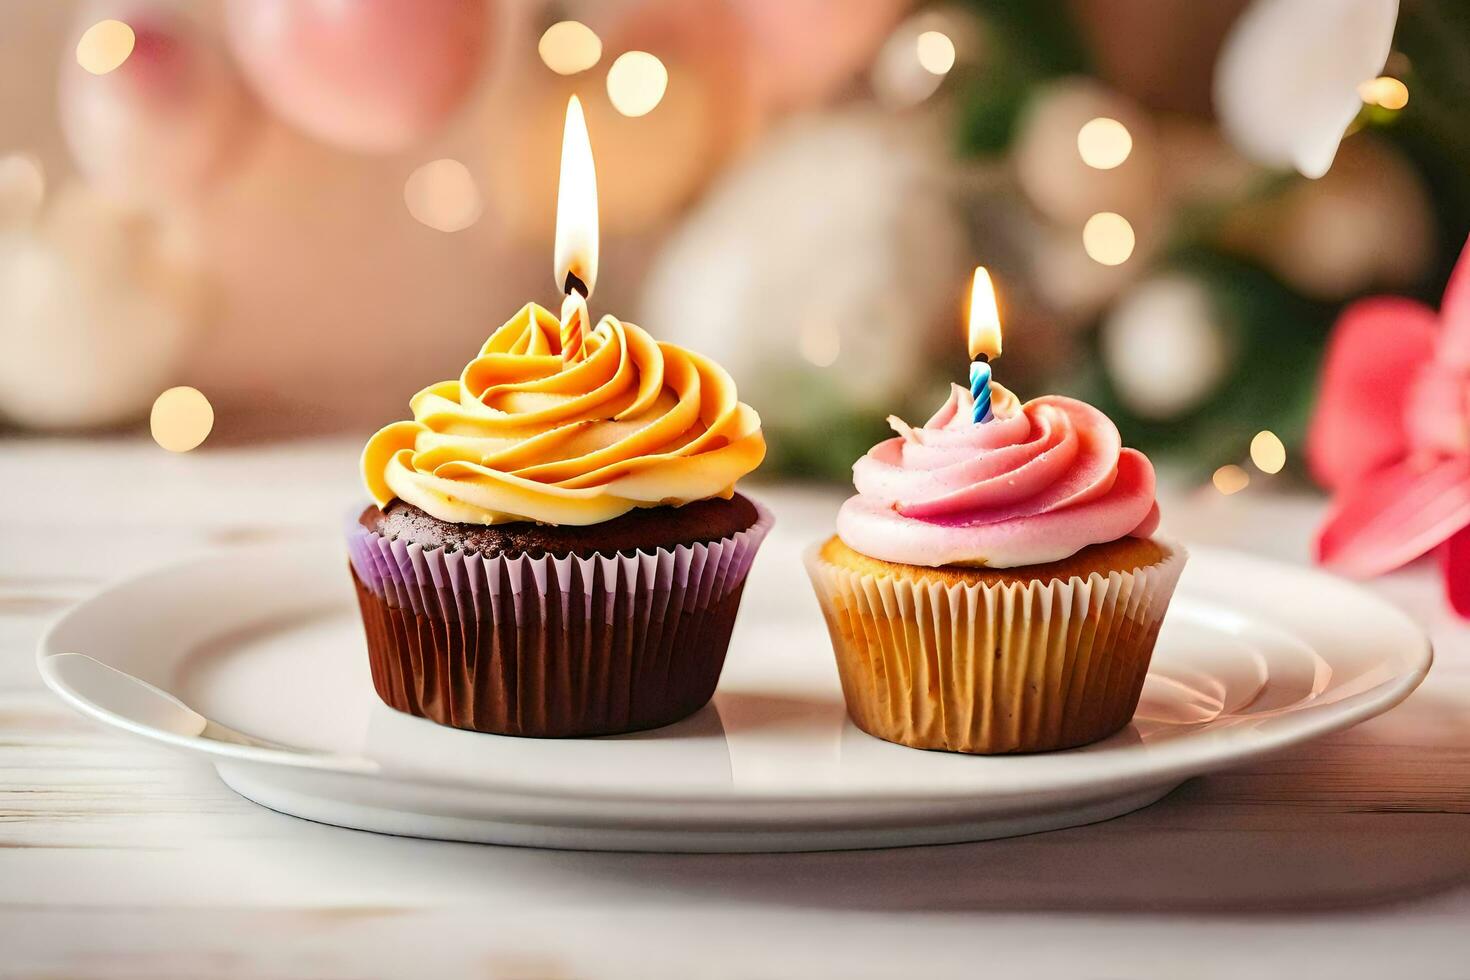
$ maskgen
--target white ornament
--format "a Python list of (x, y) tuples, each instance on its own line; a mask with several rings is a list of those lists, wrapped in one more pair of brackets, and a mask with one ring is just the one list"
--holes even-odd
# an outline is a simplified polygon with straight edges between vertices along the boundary
[(911, 16), (896, 27), (878, 50), (869, 73), (869, 80), (875, 95), (883, 105), (898, 109), (917, 105), (936, 93), (953, 67), (959, 44), (972, 52), (976, 43), (974, 23), (960, 17), (953, 11), (930, 9)]
[(1214, 82), (1214, 103), (1224, 131), (1244, 153), (1265, 165), (1296, 168), (1302, 174), (1316, 179), (1329, 170), (1341, 139), (1362, 106), (1358, 85), (1378, 75), (1389, 53), (1398, 12), (1398, 0), (1255, 0), (1231, 29), (1217, 61)]
[(119, 424), (145, 416), (155, 397), (172, 383), (201, 320), (201, 292), (197, 272), (172, 256), (156, 224), (76, 184), (63, 189), (35, 229), (0, 232), (0, 350), (0, 417), (23, 426), (40, 429), (80, 429)]
[[(1149, 227), (1159, 206), (1156, 141), (1149, 117), (1131, 101), (1090, 79), (1068, 78), (1047, 85), (1035, 95), (1019, 121), (1013, 158), (1017, 181), (1036, 209), (1053, 222), (1077, 228), (1098, 212), (1119, 212), (1140, 232)], [(1079, 147), (1079, 132), (1098, 118), (1120, 122), (1131, 138), (1131, 148), (1123, 162), (1107, 170), (1087, 164)]]
[(942, 134), (926, 120), (894, 118), (866, 107), (792, 121), (769, 137), (760, 151), (728, 174), (667, 243), (650, 272), (641, 303), (641, 322), (657, 336), (711, 356), (733, 373), (744, 399), (776, 417), (801, 399), (791, 380), (804, 374), (830, 383), (851, 407), (889, 407), (932, 367), (933, 330), (949, 330), (955, 351), (963, 348), (961, 296), (968, 270), (964, 234), (946, 190), (947, 167)]
[(1362, 132), (1345, 141), (1332, 170), (1318, 181), (1300, 181), (1272, 205), (1253, 249), (1281, 278), (1300, 291), (1315, 298), (1339, 300), (1375, 287), (1402, 288), (1412, 285), (1424, 274), (1433, 254), (1434, 221), (1431, 200), (1416, 170), (1392, 147)]
[(1163, 420), (1180, 416), (1201, 404), (1225, 379), (1231, 360), (1231, 348), (1217, 320), (1208, 293), (1197, 281), (1181, 276), (1165, 276), (1145, 282), (1125, 295), (1102, 323), (1101, 346), (1103, 360), (1121, 401), (1140, 417)]
[(1157, 244), (1152, 235), (1138, 239), (1134, 252), (1127, 261), (1112, 266), (1095, 260), (1084, 247), (1084, 229), (1040, 224), (1029, 228), (1023, 240), (1029, 258), (1033, 287), (1049, 308), (1074, 321), (1089, 319), (1147, 270), (1149, 260)]

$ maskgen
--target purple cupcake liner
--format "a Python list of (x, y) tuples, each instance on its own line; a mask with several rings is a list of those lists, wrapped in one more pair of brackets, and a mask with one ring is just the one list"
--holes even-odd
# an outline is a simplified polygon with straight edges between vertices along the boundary
[(389, 706), (451, 726), (489, 732), (546, 737), (613, 733), (656, 727), (686, 718), (710, 699), (718, 680), (743, 585), (758, 549), (774, 520), (757, 502), (758, 519), (750, 528), (713, 542), (613, 555), (491, 557), (391, 540), (352, 521), (347, 534), (350, 560), (364, 619), (375, 688)]

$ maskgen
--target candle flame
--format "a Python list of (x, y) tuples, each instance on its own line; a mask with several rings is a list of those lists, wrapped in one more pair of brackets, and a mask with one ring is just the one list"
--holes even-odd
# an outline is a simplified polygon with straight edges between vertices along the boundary
[(598, 263), (599, 227), (596, 176), (589, 135), (580, 99), (573, 95), (567, 109), (561, 158), (555, 238), (554, 273), (557, 287), (569, 291), (574, 284), (573, 277), (585, 286), (585, 292), (589, 297), (595, 285)]
[(978, 266), (975, 272), (971, 291), (968, 324), (968, 339), (969, 355), (972, 360), (979, 359), (982, 355), (990, 359), (998, 358), (1002, 350), (1000, 319), (995, 290), (988, 271), (982, 266)]

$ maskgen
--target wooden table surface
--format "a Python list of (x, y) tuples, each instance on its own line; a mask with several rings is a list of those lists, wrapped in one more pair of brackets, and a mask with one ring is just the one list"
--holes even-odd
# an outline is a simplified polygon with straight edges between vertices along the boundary
[[(334, 535), (355, 487), (355, 440), (309, 441), (266, 447), (217, 447), (173, 457), (137, 436), (93, 441), (0, 440), (0, 965), (0, 976), (323, 976), (646, 977), (911, 976), (1202, 977), (1343, 976), (1466, 977), (1470, 969), (1470, 630), (1445, 613), (1431, 568), (1412, 569), (1371, 586), (1423, 623), (1436, 641), (1437, 663), (1423, 687), (1389, 715), (1245, 769), (1191, 781), (1151, 809), (1091, 827), (981, 844), (833, 854), (688, 856), (554, 852), (397, 839), (321, 826), (258, 808), (226, 790), (206, 764), (97, 727), (73, 713), (42, 688), (32, 661), (37, 639), (50, 619), (100, 585), (149, 566), (256, 541)], [(1166, 531), (1189, 542), (1223, 544), (1302, 562), (1320, 501), (1274, 496), (1259, 485), (1233, 498), (1195, 491), (1166, 500)], [(835, 493), (770, 487), (761, 494), (776, 510), (782, 541), (763, 561), (792, 561), (795, 545), (829, 528)]]

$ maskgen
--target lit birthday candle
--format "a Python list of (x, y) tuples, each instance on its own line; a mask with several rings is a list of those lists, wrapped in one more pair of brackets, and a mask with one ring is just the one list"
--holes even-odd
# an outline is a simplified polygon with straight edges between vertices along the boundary
[(577, 96), (572, 96), (567, 109), (561, 158), (555, 237), (554, 272), (556, 284), (566, 293), (561, 312), (561, 344), (563, 361), (570, 364), (584, 355), (589, 322), (587, 302), (594, 287), (597, 273), (599, 230), (596, 176), (589, 136), (581, 104)]
[(994, 288), (989, 274), (982, 265), (975, 270), (972, 286), (968, 319), (968, 349), (972, 362), (970, 370), (970, 389), (974, 400), (973, 419), (976, 423), (988, 422), (992, 417), (992, 397), (991, 388), (992, 370), (990, 362), (1001, 355), (1001, 340), (1000, 321)]

